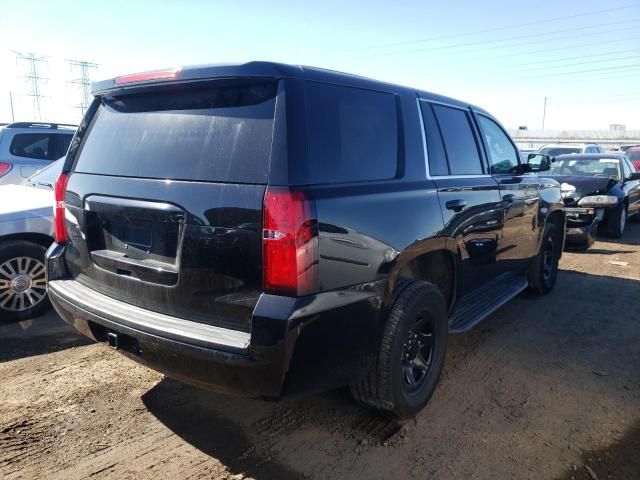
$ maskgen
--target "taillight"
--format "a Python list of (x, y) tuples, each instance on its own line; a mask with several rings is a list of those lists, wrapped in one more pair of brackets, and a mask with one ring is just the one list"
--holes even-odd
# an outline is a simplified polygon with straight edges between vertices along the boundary
[(4, 175), (10, 171), (12, 166), (10, 163), (0, 162), (0, 177), (4, 176)]
[(65, 213), (66, 208), (65, 203), (65, 196), (68, 180), (68, 174), (63, 172), (57, 178), (54, 189), (54, 197), (55, 201), (54, 208), (54, 237), (56, 242), (60, 244), (66, 243), (69, 239), (66, 228)]
[(311, 213), (310, 203), (303, 192), (294, 192), (282, 187), (267, 187), (264, 199), (263, 230), (263, 289), (268, 293), (287, 295), (302, 295), (313, 293), (317, 286), (317, 240), (316, 225)]

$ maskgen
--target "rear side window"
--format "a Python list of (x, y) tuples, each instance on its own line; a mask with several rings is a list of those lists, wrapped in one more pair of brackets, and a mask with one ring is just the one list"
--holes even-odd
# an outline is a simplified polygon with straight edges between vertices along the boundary
[(72, 138), (72, 134), (34, 133), (14, 134), (10, 147), (10, 153), (15, 156), (43, 160), (55, 160), (66, 154), (67, 149)]
[(432, 105), (439, 124), (447, 155), (450, 170), (452, 175), (475, 175), (483, 173), (481, 160), (470, 122), (469, 112), (461, 109), (453, 108), (440, 105)]
[(305, 166), (295, 165), (297, 183), (321, 184), (388, 179), (396, 177), (398, 160), (398, 123), (396, 102), (393, 94), (308, 81), (306, 85), (308, 158)]
[(507, 135), (498, 124), (489, 118), (483, 115), (477, 115), (478, 121), (487, 150), (492, 175), (493, 174), (507, 174), (516, 173), (519, 165), (518, 158), (518, 153)]
[(79, 172), (118, 176), (239, 183), (267, 183), (274, 123), (275, 102), (277, 82), (214, 82), (192, 86), (173, 86), (104, 98), (81, 145), (74, 170)]

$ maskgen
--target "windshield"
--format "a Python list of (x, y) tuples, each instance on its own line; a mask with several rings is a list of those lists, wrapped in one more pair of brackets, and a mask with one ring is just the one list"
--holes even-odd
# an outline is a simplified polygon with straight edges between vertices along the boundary
[(628, 158), (633, 161), (640, 160), (640, 150), (636, 151), (635, 151), (628, 153), (627, 154)]
[(568, 154), (581, 153), (581, 148), (577, 147), (545, 147), (540, 149), (538, 153), (546, 154), (552, 157), (564, 154)]
[(621, 178), (620, 171), (620, 163), (618, 159), (608, 158), (600, 158), (579, 159), (569, 158), (567, 159), (557, 159), (551, 164), (550, 175), (567, 175), (590, 176), (609, 177), (618, 180)]

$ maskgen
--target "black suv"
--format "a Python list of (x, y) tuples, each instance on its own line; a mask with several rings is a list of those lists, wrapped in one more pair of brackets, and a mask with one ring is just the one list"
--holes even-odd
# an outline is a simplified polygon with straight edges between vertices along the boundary
[[(230, 393), (268, 397), (350, 385), (356, 400), (404, 418), (415, 414), (430, 398), (442, 369), (449, 332), (464, 332), (526, 288), (543, 295), (553, 287), (564, 242), (565, 218), (558, 183), (528, 172), (535, 168), (520, 163), (517, 149), (502, 127), (486, 111), (442, 96), (321, 69), (258, 62), (232, 66), (207, 66), (130, 75), (95, 84), (94, 100), (74, 138), (56, 188), (56, 242), (48, 251), (49, 296), (60, 315), (84, 334), (176, 379)], [(541, 158), (537, 169), (548, 166), (548, 158)]]

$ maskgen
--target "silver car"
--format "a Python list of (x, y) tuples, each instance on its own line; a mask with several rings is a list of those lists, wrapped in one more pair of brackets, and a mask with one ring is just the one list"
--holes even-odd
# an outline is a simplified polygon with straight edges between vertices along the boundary
[(0, 320), (21, 320), (37, 316), (45, 312), (50, 307), (46, 291), (44, 257), (46, 250), (53, 241), (53, 187), (64, 163), (64, 158), (52, 163), (46, 168), (27, 179), (23, 185), (0, 185)]
[(59, 158), (65, 155), (77, 127), (73, 125), (49, 123), (16, 122), (0, 128), (0, 185), (13, 184), (21, 184), (27, 178)]

